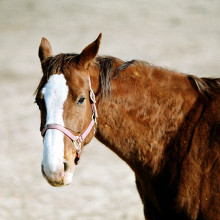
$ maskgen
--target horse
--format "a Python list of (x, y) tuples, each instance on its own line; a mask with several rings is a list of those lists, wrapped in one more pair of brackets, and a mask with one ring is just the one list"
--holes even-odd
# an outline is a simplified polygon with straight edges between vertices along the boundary
[(156, 66), (139, 60), (124, 61), (118, 58), (109, 56), (97, 56), (102, 37), (101, 33), (96, 40), (84, 48), (81, 53), (70, 53), (53, 55), (51, 44), (46, 38), (42, 38), (39, 48), (39, 56), (43, 74), (36, 92), (36, 102), (40, 109), (41, 119), (40, 131), (43, 137), (43, 158), (41, 166), (42, 173), (51, 186), (63, 186), (71, 183), (76, 164), (78, 164), (84, 146), (89, 143), (94, 136), (102, 143), (109, 148), (128, 164), (135, 174), (137, 189), (143, 204), (145, 219), (220, 219), (220, 78), (201, 78)]

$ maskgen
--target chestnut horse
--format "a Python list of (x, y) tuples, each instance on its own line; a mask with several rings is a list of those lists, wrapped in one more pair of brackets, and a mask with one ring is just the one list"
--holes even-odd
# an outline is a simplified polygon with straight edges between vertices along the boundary
[(146, 219), (220, 219), (220, 97), (220, 79), (202, 78), (183, 74), (152, 65), (142, 61), (134, 60), (126, 62), (114, 57), (104, 56), (97, 56), (101, 40), (101, 33), (96, 40), (90, 44), (79, 54), (60, 54), (53, 57), (51, 46), (48, 40), (43, 37), (39, 49), (39, 55), (43, 72), (43, 76), (36, 91), (36, 101), (41, 111), (41, 124), (40, 129), (44, 138), (43, 143), (44, 147), (42, 165), (42, 171), (43, 175), (51, 185), (56, 186), (66, 185), (71, 183), (75, 165), (79, 160), (82, 148), (91, 141), (94, 135), (100, 141), (107, 146), (129, 165), (135, 173), (137, 188), (144, 206), (144, 212)]

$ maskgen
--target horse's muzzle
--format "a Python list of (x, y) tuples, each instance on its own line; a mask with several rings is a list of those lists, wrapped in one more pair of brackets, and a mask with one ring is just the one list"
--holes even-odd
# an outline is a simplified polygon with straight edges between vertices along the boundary
[(49, 184), (55, 187), (66, 186), (64, 185), (69, 185), (72, 181), (73, 174), (68, 167), (67, 163), (65, 162), (64, 161), (63, 168), (57, 170), (53, 172), (51, 172), (45, 171), (43, 164), (41, 166), (41, 171), (43, 176), (47, 181)]

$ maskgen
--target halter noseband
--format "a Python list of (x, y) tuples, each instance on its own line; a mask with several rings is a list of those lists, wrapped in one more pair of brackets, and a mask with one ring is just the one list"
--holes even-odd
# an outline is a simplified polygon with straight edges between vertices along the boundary
[[(89, 94), (91, 103), (92, 111), (92, 119), (89, 125), (85, 131), (79, 136), (75, 136), (72, 132), (63, 126), (59, 124), (47, 124), (41, 131), (41, 135), (44, 137), (45, 134), (48, 129), (55, 129), (60, 131), (63, 133), (72, 140), (73, 143), (76, 150), (77, 158), (76, 156), (75, 162), (77, 165), (81, 155), (81, 146), (82, 142), (86, 139), (87, 135), (89, 134), (93, 127), (93, 126), (97, 124), (96, 119), (98, 117), (96, 108), (95, 104), (96, 102), (94, 93), (91, 86), (91, 81), (89, 76), (89, 87), (90, 89)], [(94, 127), (94, 131), (95, 133), (95, 129)]]

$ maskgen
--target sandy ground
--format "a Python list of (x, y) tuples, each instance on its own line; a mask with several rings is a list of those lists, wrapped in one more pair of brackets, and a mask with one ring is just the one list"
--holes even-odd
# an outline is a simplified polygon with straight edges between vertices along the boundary
[(109, 150), (95, 139), (85, 149), (82, 160), (76, 170), (73, 183), (69, 187), (57, 188), (50, 187), (40, 174), (40, 165), (42, 157), (42, 139), (39, 132), (39, 113), (37, 107), (33, 104), (34, 100), (33, 93), (41, 77), (40, 64), (37, 55), (38, 47), (42, 36), (46, 36), (51, 41), (55, 54), (61, 52), (79, 52), (102, 32), (103, 36), (100, 54), (112, 55), (127, 60), (135, 58), (145, 60), (151, 63), (179, 70), (185, 73), (195, 74), (201, 76), (220, 76), (220, 2), (216, 0), (187, 0), (183, 1), (173, 0), (168, 1), (160, 0), (125, 0), (97, 1), (87, 0), (76, 1), (70, 0), (58, 1), (0, 0), (0, 146), (0, 219), (57, 220), (61, 219), (66, 220), (72, 219), (81, 220), (99, 219), (116, 220), (143, 220), (142, 205), (134, 181), (134, 175), (127, 165)]

